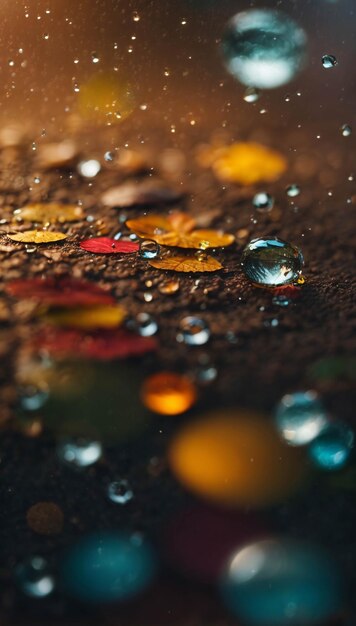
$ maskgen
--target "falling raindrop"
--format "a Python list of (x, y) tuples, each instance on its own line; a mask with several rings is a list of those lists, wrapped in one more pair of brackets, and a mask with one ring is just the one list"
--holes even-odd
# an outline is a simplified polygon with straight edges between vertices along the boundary
[(20, 564), (16, 568), (15, 573), (17, 581), (20, 587), (25, 594), (33, 598), (42, 598), (47, 596), (55, 589), (55, 582), (53, 576), (51, 575), (47, 561), (43, 558), (39, 556), (34, 556)]
[(302, 28), (293, 20), (281, 12), (274, 10), (256, 10), (252, 9), (236, 14), (228, 24), (222, 42), (222, 48), (226, 66), (229, 72), (245, 85), (265, 89), (278, 87), (291, 81), (304, 64), (306, 45), (306, 35)]
[(142, 336), (146, 337), (154, 335), (158, 329), (158, 325), (152, 316), (144, 312), (140, 312), (136, 317), (132, 319), (127, 322), (127, 327), (131, 330), (137, 333)]
[(253, 87), (248, 87), (245, 92), (243, 98), (247, 103), (254, 103), (258, 101), (260, 97), (260, 93), (259, 90)]
[(102, 446), (100, 442), (96, 441), (91, 441), (81, 438), (69, 440), (60, 443), (57, 448), (58, 457), (67, 464), (79, 467), (87, 467), (97, 462), (100, 458), (102, 454)]
[(99, 161), (94, 159), (91, 159), (86, 161), (82, 161), (78, 164), (77, 169), (80, 175), (86, 178), (93, 178), (99, 173), (101, 169), (101, 165)]
[(274, 205), (274, 198), (269, 194), (265, 192), (259, 192), (254, 196), (253, 201), (253, 205), (256, 210), (263, 213), (272, 210), (272, 209)]
[(111, 501), (115, 503), (121, 504), (125, 504), (133, 499), (134, 494), (129, 485), (128, 481), (124, 479), (116, 481), (109, 484), (107, 491), (108, 496)]
[(339, 422), (335, 422), (326, 426), (312, 442), (309, 448), (309, 455), (314, 464), (319, 468), (328, 471), (337, 470), (345, 466), (351, 454), (354, 444), (354, 433), (352, 429), (344, 423)]
[(182, 319), (179, 325), (179, 331), (176, 338), (179, 343), (184, 343), (188, 345), (195, 346), (204, 345), (209, 341), (210, 337), (210, 331), (205, 321), (200, 318), (192, 316), (189, 316)]
[(298, 196), (300, 194), (300, 190), (299, 186), (295, 184), (291, 184), (286, 188), (286, 192), (288, 196), (293, 198)]
[(322, 58), (322, 64), (325, 69), (329, 69), (334, 67), (339, 64), (338, 63), (337, 58), (333, 55), (329, 54), (325, 54)]
[(254, 283), (270, 287), (288, 284), (296, 280), (300, 274), (304, 261), (301, 251), (296, 247), (277, 238), (259, 238), (251, 241), (245, 248), (243, 252), (241, 264), (243, 270), (246, 276)]
[(146, 239), (148, 240), (142, 240), (140, 243), (139, 253), (141, 257), (142, 258), (146, 260), (154, 259), (158, 256), (160, 249), (160, 248), (159, 244), (152, 240)]
[(278, 405), (275, 412), (275, 420), (278, 430), (282, 436), (290, 445), (297, 446), (308, 444), (319, 435), (322, 430), (328, 423), (329, 419), (317, 393), (309, 390), (294, 393), (283, 396)]

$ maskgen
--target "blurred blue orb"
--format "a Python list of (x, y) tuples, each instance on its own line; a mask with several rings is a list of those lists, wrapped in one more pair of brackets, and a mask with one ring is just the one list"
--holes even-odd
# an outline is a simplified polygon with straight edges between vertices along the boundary
[(279, 87), (291, 81), (302, 67), (306, 56), (306, 45), (307, 39), (304, 30), (288, 16), (279, 11), (267, 9), (252, 9), (237, 14), (228, 23), (222, 41), (222, 48), (225, 64), (229, 72), (243, 84), (252, 87), (266, 89)]
[(345, 466), (351, 454), (354, 443), (354, 433), (352, 429), (343, 423), (339, 422), (335, 422), (327, 426), (322, 431), (313, 441), (310, 445), (309, 450), (309, 454), (311, 459), (316, 466), (321, 469), (330, 471), (340, 469)]
[(291, 541), (275, 539), (257, 542), (239, 550), (232, 559), (222, 581), (221, 588), (222, 596), (227, 606), (235, 616), (252, 626), (305, 626), (321, 622), (332, 616), (339, 608), (341, 601), (341, 585), (337, 574), (327, 556), (311, 546)]
[(156, 570), (156, 562), (153, 550), (146, 540), (140, 534), (131, 534), (108, 532), (103, 532), (85, 537), (69, 551), (62, 565), (62, 572), (63, 586), (68, 594), (82, 601), (93, 603), (108, 603), (129, 600), (145, 589), (153, 580)]
[(277, 428), (281, 435), (290, 445), (299, 446), (310, 443), (321, 431), (328, 424), (328, 417), (316, 392), (309, 390), (307, 391), (297, 392), (283, 396), (276, 409), (275, 414), (275, 420)]

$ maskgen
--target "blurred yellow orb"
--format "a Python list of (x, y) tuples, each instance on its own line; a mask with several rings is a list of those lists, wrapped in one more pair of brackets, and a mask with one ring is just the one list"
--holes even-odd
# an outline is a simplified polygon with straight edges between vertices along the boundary
[(190, 409), (196, 401), (197, 396), (195, 387), (191, 381), (186, 377), (172, 372), (161, 372), (151, 376), (144, 382), (141, 393), (141, 398), (144, 405), (153, 412), (164, 415), (178, 415)]
[(104, 72), (93, 75), (85, 84), (80, 87), (79, 98), (79, 112), (82, 117), (86, 119), (105, 123), (109, 126), (120, 122), (127, 118), (133, 111), (135, 106), (135, 99), (129, 84), (125, 78), (114, 72)]
[(171, 468), (178, 479), (188, 489), (214, 502), (229, 506), (263, 507), (280, 501), (291, 494), (301, 483), (307, 468), (303, 451), (289, 446), (280, 439), (272, 423), (265, 417), (245, 411), (234, 410), (228, 412), (208, 414), (205, 418), (186, 425), (173, 440), (169, 455)]

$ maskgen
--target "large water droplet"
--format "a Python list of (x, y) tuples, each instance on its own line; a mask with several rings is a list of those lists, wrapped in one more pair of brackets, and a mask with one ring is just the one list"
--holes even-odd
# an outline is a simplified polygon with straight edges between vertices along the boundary
[(47, 596), (54, 590), (55, 584), (54, 578), (51, 574), (46, 560), (39, 556), (35, 556), (18, 565), (15, 572), (18, 583), (24, 593), (33, 598), (42, 598)]
[(210, 335), (210, 331), (205, 321), (200, 318), (192, 316), (189, 316), (182, 319), (179, 326), (180, 330), (176, 338), (178, 342), (183, 343), (194, 346), (203, 345), (208, 342)]
[(243, 270), (246, 276), (254, 283), (266, 286), (275, 286), (284, 285), (295, 281), (300, 273), (303, 266), (303, 257), (301, 251), (296, 247), (277, 238), (264, 239), (260, 238), (251, 241), (245, 248), (243, 252), (241, 264)]
[(322, 58), (322, 64), (325, 69), (329, 69), (335, 67), (338, 63), (338, 62), (335, 56), (330, 54), (324, 54)]
[(102, 454), (102, 446), (100, 442), (96, 441), (89, 441), (78, 437), (77, 439), (69, 440), (62, 442), (58, 445), (57, 452), (58, 455), (61, 460), (71, 465), (79, 467), (87, 467), (97, 462), (100, 458)]
[(273, 10), (256, 10), (252, 9), (239, 13), (232, 18), (228, 24), (223, 38), (222, 47), (226, 66), (230, 73), (245, 85), (265, 89), (278, 87), (291, 81), (302, 66), (305, 58), (306, 36), (302, 28), (290, 18), (281, 12)]
[(321, 469), (330, 471), (342, 468), (347, 462), (351, 454), (354, 443), (354, 433), (352, 429), (345, 424), (340, 422), (334, 422), (325, 427), (319, 435), (314, 439), (309, 448), (309, 455), (314, 464)]
[(159, 253), (160, 249), (160, 248), (159, 244), (152, 240), (146, 239), (148, 240), (143, 240), (140, 242), (140, 246), (139, 251), (140, 255), (143, 259), (148, 260), (156, 258)]
[(284, 395), (276, 409), (275, 415), (275, 419), (278, 430), (282, 436), (290, 445), (297, 446), (308, 444), (318, 435), (328, 422), (328, 417), (316, 392), (310, 390)]
[(131, 500), (134, 496), (133, 492), (130, 488), (128, 481), (124, 479), (117, 481), (115, 481), (109, 484), (107, 492), (110, 500), (115, 503), (121, 504), (125, 504)]

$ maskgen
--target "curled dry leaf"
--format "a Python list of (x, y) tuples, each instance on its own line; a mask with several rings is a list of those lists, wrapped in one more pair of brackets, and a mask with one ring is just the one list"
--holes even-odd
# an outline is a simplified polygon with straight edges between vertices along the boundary
[(60, 307), (65, 308), (88, 307), (115, 304), (115, 299), (106, 291), (93, 283), (69, 278), (56, 279), (52, 278), (42, 279), (38, 278), (32, 279), (20, 279), (9, 282), (5, 287), (5, 291), (10, 295), (19, 299), (35, 299), (40, 301), (40, 303), (47, 307)]
[(119, 306), (102, 305), (99, 306), (51, 312), (44, 317), (44, 321), (56, 325), (66, 327), (84, 329), (111, 328), (115, 328), (121, 325), (126, 316), (126, 310)]
[(272, 182), (279, 179), (285, 171), (287, 167), (287, 162), (285, 157), (278, 152), (260, 144), (251, 142), (243, 142), (216, 148), (211, 146), (207, 148), (200, 154), (199, 159), (200, 163), (204, 166), (211, 166), (218, 179), (224, 181), (236, 183), (247, 186), (255, 184), (259, 182)]
[(136, 183), (129, 182), (108, 190), (101, 196), (101, 200), (104, 205), (111, 207), (129, 207), (139, 205), (157, 204), (174, 202), (180, 198), (182, 194), (172, 189), (167, 187), (161, 181), (144, 181), (146, 182)]
[(19, 242), (25, 243), (29, 243), (40, 244), (57, 242), (66, 239), (67, 235), (59, 232), (40, 230), (31, 230), (11, 235), (7, 235), (9, 239)]
[(20, 217), (24, 220), (34, 222), (51, 223), (58, 222), (60, 223), (78, 221), (83, 217), (83, 211), (81, 207), (74, 205), (55, 203), (33, 203), (35, 204), (30, 204), (16, 211), (16, 217)]
[(138, 237), (151, 239), (162, 245), (185, 248), (206, 249), (231, 245), (235, 239), (233, 235), (214, 230), (204, 229), (193, 230), (195, 225), (195, 220), (189, 216), (180, 212), (176, 212), (167, 216), (155, 215), (144, 216), (137, 219), (127, 221), (126, 224)]
[(156, 269), (168, 270), (178, 272), (183, 272), (187, 273), (194, 272), (211, 272), (219, 270), (223, 267), (219, 261), (212, 257), (204, 253), (197, 255), (192, 255), (174, 254), (168, 255), (162, 258), (149, 261), (149, 264)]
[(52, 356), (63, 357), (86, 358), (107, 361), (117, 359), (123, 359), (131, 357), (140, 356), (157, 349), (157, 341), (152, 337), (145, 338), (122, 329), (117, 329), (113, 330), (103, 329), (86, 333), (77, 329), (67, 329), (53, 328), (47, 327), (33, 341), (32, 346), (35, 351), (42, 350), (47, 350)]
[(89, 252), (100, 254), (133, 253), (138, 251), (139, 247), (137, 243), (131, 241), (127, 241), (117, 240), (107, 237), (100, 237), (94, 238), (87, 239), (81, 242), (80, 245), (81, 248)]
[(69, 167), (74, 164), (75, 161), (78, 156), (78, 151), (75, 143), (70, 140), (67, 140), (62, 142), (44, 144), (38, 148), (36, 159), (36, 164), (39, 168), (46, 169), (64, 168)]

